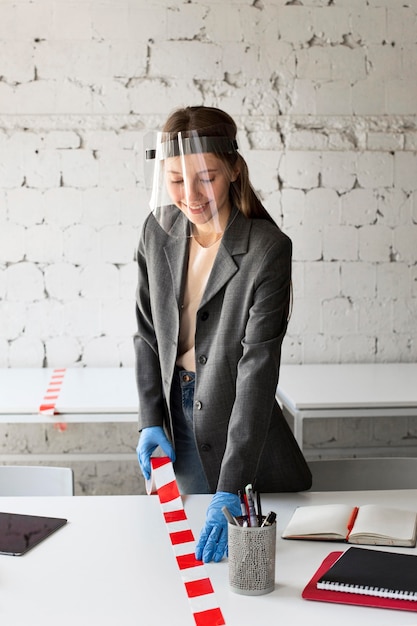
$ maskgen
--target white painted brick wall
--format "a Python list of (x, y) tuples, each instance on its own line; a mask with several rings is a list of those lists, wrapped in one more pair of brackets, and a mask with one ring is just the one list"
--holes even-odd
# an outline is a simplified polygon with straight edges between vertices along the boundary
[(283, 351), (284, 362), (413, 361), (417, 358), (417, 85), (417, 0), (400, 3), (396, 0), (304, 0), (292, 3), (286, 0), (189, 2), (178, 0), (125, 0), (19, 1), (0, 2), (0, 367), (15, 366), (133, 365), (135, 251), (147, 204), (143, 178), (142, 136), (159, 126), (175, 106), (199, 103), (222, 107), (234, 116), (239, 126), (239, 143), (249, 165), (254, 185), (271, 213), (294, 241), (294, 309)]

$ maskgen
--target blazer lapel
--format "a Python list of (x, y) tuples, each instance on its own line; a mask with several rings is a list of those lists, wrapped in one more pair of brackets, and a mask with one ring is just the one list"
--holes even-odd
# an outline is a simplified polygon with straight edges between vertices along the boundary
[(183, 278), (187, 268), (186, 258), (187, 259), (188, 238), (184, 237), (179, 239), (174, 238), (163, 248), (166, 256), (170, 271), (173, 291), (179, 308), (182, 297), (182, 291), (184, 286), (184, 282)]
[[(182, 291), (184, 287), (184, 275), (187, 269), (188, 256), (187, 253), (189, 241), (189, 223), (178, 209), (169, 231), (169, 236), (168, 243), (164, 246), (164, 250), (170, 270), (172, 284), (176, 301), (179, 309), (182, 299)], [(168, 277), (161, 277), (162, 280), (168, 280)]]
[(206, 289), (201, 300), (200, 307), (203, 306), (216, 295), (238, 270), (238, 266), (234, 260), (234, 256), (240, 254), (245, 254), (248, 249), (249, 235), (251, 223), (238, 209), (234, 208), (231, 215), (228, 226), (223, 236), (222, 243), (218, 251), (209, 279)]
[[(251, 220), (247, 219), (238, 209), (233, 208), (231, 215), (212, 269), (206, 289), (201, 300), (200, 306), (204, 305), (217, 294), (238, 270), (238, 266), (234, 260), (234, 256), (246, 253), (248, 249)], [(184, 229), (184, 223), (178, 220), (172, 232), (172, 236), (164, 248), (165, 253), (169, 267), (173, 289), (178, 307), (180, 306), (187, 268), (189, 238)]]

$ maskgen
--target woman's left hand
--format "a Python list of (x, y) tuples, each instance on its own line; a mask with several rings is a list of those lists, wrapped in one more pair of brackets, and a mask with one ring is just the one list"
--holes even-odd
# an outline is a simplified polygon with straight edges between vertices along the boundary
[(227, 521), (222, 510), (225, 505), (233, 516), (238, 516), (241, 514), (240, 501), (238, 495), (227, 492), (217, 492), (213, 497), (207, 511), (205, 525), (202, 530), (196, 548), (196, 558), (207, 563), (211, 561), (218, 562), (221, 560), (227, 551), (228, 534)]

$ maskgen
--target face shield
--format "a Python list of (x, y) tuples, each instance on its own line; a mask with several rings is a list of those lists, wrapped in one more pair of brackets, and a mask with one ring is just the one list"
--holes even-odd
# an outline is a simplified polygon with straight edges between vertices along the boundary
[(236, 161), (237, 145), (236, 141), (226, 136), (213, 136), (195, 131), (177, 133), (159, 133), (146, 137), (145, 154), (145, 179), (150, 199), (150, 208), (161, 227), (173, 237), (197, 237), (204, 238), (208, 241), (221, 235), (226, 227), (230, 213), (230, 185), (239, 176), (232, 164)]

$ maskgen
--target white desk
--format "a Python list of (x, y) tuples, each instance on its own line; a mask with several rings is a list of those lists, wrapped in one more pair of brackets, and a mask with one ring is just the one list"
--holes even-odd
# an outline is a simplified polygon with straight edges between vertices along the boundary
[(376, 417), (417, 416), (417, 364), (328, 364), (306, 365), (285, 365), (281, 367), (277, 396), (289, 421), (294, 421), (294, 434), (300, 446), (303, 447), (303, 420), (310, 418)]
[(25, 423), (60, 421), (73, 422), (137, 422), (138, 398), (133, 368), (70, 368), (66, 369), (56, 406), (57, 416), (40, 415), (39, 409), (54, 369), (28, 368), (0, 369), (0, 423)]
[[(156, 496), (81, 496), (70, 498), (0, 498), (0, 510), (67, 517), (68, 524), (22, 557), (0, 556), (0, 621), (6, 626), (87, 626), (142, 625), (151, 626), (195, 626), (193, 618)], [(228, 589), (228, 561), (206, 565), (219, 604), (228, 626), (251, 626), (255, 624), (269, 624), (322, 626), (327, 623), (343, 626), (376, 624), (380, 626), (403, 626), (417, 624), (417, 613), (312, 602), (301, 599), (301, 591), (326, 555), (334, 550), (347, 548), (342, 544), (280, 540), (279, 536), (297, 505), (336, 502), (359, 504), (373, 502), (406, 508), (417, 507), (417, 491), (316, 493), (268, 495), (263, 498), (264, 509), (274, 509), (278, 514), (278, 533), (276, 561), (276, 589), (266, 596), (251, 597), (235, 594)], [(211, 496), (189, 496), (184, 499), (188, 520), (197, 538)], [(403, 548), (404, 553), (417, 554), (417, 550)]]
[(134, 449), (137, 440), (138, 396), (133, 368), (66, 368), (53, 415), (40, 413), (39, 409), (44, 400), (54, 369), (50, 368), (0, 368), (0, 433), (2, 443), (0, 463), (9, 464), (28, 464), (65, 465), (74, 468), (76, 493), (144, 493), (143, 482), (141, 478)]

